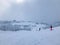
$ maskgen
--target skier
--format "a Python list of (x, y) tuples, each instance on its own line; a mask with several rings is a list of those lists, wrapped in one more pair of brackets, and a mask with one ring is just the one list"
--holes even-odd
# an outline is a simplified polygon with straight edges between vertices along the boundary
[(51, 24), (50, 29), (52, 32), (52, 26)]

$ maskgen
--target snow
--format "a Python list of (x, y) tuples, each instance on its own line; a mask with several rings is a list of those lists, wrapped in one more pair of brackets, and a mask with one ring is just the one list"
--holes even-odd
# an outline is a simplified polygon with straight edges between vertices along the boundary
[(60, 45), (60, 27), (56, 27), (52, 29), (54, 30), (50, 31), (50, 29), (47, 29), (43, 30), (43, 29), (40, 31), (19, 31), (15, 32), (11, 31), (0, 31), (0, 45)]

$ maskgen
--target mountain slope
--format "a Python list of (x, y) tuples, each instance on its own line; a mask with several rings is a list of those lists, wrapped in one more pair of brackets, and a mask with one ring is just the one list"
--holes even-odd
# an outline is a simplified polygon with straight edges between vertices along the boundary
[(56, 27), (55, 29), (54, 27), (52, 31), (50, 31), (50, 29), (43, 30), (39, 31), (21, 31), (15, 32), (7, 31), (3, 32), (5, 31), (0, 31), (0, 45), (60, 45), (60, 27)]

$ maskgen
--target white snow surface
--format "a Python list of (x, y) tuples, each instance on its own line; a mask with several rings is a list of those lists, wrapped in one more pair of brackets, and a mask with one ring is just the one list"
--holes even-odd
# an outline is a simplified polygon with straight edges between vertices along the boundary
[(9, 31), (0, 31), (0, 45), (60, 45), (60, 27), (56, 27), (52, 29), (54, 30), (50, 31), (50, 29), (47, 29), (39, 31), (19, 31), (15, 32)]

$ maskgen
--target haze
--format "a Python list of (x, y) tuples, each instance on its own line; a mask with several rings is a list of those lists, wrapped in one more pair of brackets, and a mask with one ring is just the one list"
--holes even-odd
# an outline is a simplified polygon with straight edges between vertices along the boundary
[(43, 22), (51, 24), (55, 22), (60, 21), (60, 0), (21, 0), (19, 3), (19, 0), (18, 1), (17, 3), (17, 0), (1, 0), (3, 1), (0, 0), (0, 20), (19, 20), (32, 21), (39, 22), (39, 23)]

